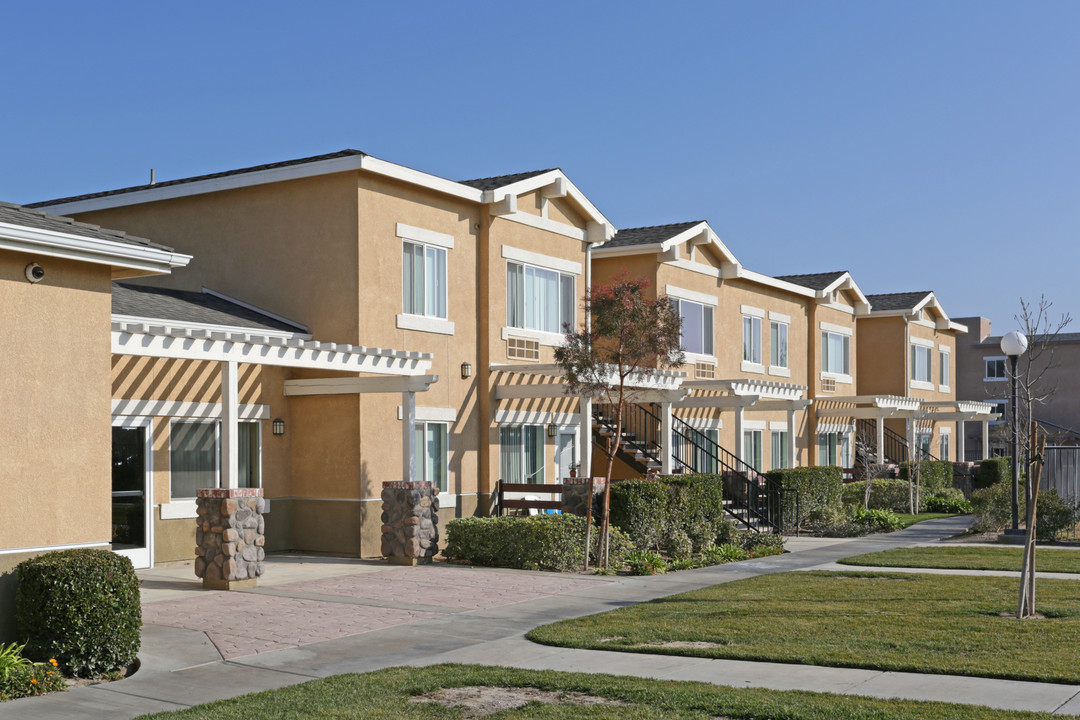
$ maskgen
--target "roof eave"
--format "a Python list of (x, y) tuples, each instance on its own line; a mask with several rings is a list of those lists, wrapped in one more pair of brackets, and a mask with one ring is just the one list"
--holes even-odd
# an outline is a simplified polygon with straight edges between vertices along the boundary
[(92, 238), (42, 229), (4, 223), (0, 223), (0, 248), (20, 252), (81, 261), (96, 264), (108, 265), (114, 269), (114, 276), (130, 277), (136, 275), (170, 273), (173, 269), (187, 266), (192, 256), (164, 249)]

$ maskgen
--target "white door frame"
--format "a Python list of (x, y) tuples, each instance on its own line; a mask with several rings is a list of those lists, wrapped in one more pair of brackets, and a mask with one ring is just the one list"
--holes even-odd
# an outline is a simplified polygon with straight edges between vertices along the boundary
[(148, 568), (153, 567), (153, 451), (153, 419), (149, 417), (130, 416), (112, 418), (112, 427), (135, 428), (143, 428), (145, 440), (144, 459), (145, 474), (144, 483), (144, 516), (146, 544), (144, 548), (113, 551), (118, 554), (128, 557), (136, 568)]
[(565, 478), (569, 477), (569, 467), (564, 472), (559, 463), (559, 448), (564, 438), (568, 438), (570, 443), (570, 465), (572, 466), (578, 462), (577, 455), (578, 455), (577, 438), (578, 433), (577, 429), (560, 429), (556, 436), (555, 459), (555, 463), (558, 476), (556, 482), (561, 483)]

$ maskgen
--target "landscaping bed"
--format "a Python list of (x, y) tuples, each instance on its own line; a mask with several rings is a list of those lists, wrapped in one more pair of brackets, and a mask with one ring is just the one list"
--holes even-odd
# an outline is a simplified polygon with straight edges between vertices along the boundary
[[(947, 547), (927, 547), (901, 548), (860, 555), (839, 560), (841, 564), (860, 566), (980, 570), (1020, 572), (1022, 560), (1022, 547)], [(1036, 569), (1041, 572), (1080, 573), (1080, 550), (1038, 548), (1036, 556)]]
[(1076, 643), (1080, 635), (1080, 595), (1073, 580), (1040, 580), (1038, 609), (1047, 619), (1019, 621), (1001, 614), (1016, 611), (1017, 583), (1014, 578), (862, 572), (799, 572), (763, 576), (715, 586), (601, 614), (540, 626), (527, 635), (536, 642), (568, 647), (783, 662), (1072, 683), (1080, 682), (1080, 665), (1075, 661)]
[(392, 668), (371, 673), (341, 675), (172, 712), (141, 716), (141, 720), (263, 720), (267, 718), (370, 718), (374, 719), (479, 718), (497, 712), (500, 719), (602, 718), (616, 720), (660, 719), (689, 720), (723, 719), (760, 720), (783, 718), (790, 720), (862, 720), (900, 718), (915, 720), (1048, 720), (1058, 715), (993, 710), (976, 706), (891, 699), (887, 700), (821, 693), (718, 687), (707, 683), (669, 681), (549, 671), (531, 671), (472, 665), (440, 665), (423, 668)]

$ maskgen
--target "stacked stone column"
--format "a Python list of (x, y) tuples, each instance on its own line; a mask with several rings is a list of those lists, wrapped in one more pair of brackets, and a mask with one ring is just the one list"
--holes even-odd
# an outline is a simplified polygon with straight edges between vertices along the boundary
[(391, 563), (409, 565), (431, 562), (432, 557), (438, 552), (438, 511), (439, 507), (438, 490), (431, 482), (384, 481), (381, 496), (383, 504), (382, 521), (381, 552)]
[[(562, 506), (562, 513), (576, 515), (583, 517), (587, 515), (590, 478), (571, 477), (563, 479)], [(602, 496), (606, 480), (602, 478), (593, 478), (593, 507), (596, 508), (602, 500)]]
[(262, 489), (204, 489), (196, 490), (197, 517), (195, 575), (203, 580), (204, 587), (227, 590), (254, 587), (264, 571), (265, 522), (263, 515), (265, 504)]

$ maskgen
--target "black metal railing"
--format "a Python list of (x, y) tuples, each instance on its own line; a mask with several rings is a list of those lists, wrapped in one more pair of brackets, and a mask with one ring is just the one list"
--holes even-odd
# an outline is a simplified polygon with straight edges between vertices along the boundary
[[(908, 446), (906, 438), (887, 427), (883, 427), (884, 444), (884, 456), (887, 463), (896, 464), (902, 464), (909, 460)], [(858, 419), (856, 427), (858, 438), (865, 443), (870, 453), (871, 462), (877, 462), (877, 420), (871, 419)], [(928, 451), (922, 450), (922, 460), (936, 461), (940, 459)]]
[[(622, 435), (620, 449), (627, 457), (646, 470), (652, 465), (656, 466), (660, 464), (661, 443), (659, 418), (641, 406), (633, 403), (625, 403), (622, 420)], [(612, 435), (616, 432), (616, 409), (614, 405), (596, 403), (593, 408), (594, 420)]]

